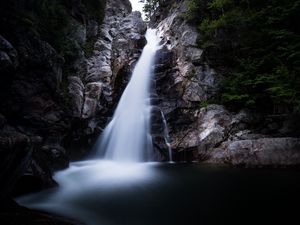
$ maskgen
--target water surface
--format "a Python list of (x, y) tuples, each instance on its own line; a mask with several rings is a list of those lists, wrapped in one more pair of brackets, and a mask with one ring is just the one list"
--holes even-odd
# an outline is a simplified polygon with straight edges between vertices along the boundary
[(295, 224), (290, 221), (298, 221), (300, 198), (299, 171), (283, 169), (244, 169), (207, 166), (196, 164), (143, 163), (129, 164), (123, 164), (107, 161), (89, 161), (72, 164), (70, 168), (54, 175), (61, 187), (19, 199), (20, 203), (32, 208), (40, 209), (64, 215), (78, 219), (90, 225), (192, 225), (200, 224), (205, 225), (216, 224)]

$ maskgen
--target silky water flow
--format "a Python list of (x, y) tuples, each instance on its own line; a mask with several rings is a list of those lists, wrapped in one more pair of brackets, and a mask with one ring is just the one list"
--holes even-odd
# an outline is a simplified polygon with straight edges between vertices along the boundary
[(97, 153), (99, 157), (104, 156), (104, 159), (123, 162), (143, 162), (153, 159), (152, 154), (152, 141), (150, 133), (150, 116), (151, 112), (150, 97), (150, 83), (153, 78), (153, 73), (152, 69), (156, 52), (159, 47), (159, 38), (157, 37), (154, 29), (148, 29), (146, 33), (147, 44), (144, 48), (140, 58), (135, 67), (130, 81), (125, 89), (113, 116), (112, 120), (104, 130), (97, 146)]
[[(154, 178), (154, 172), (152, 168), (155, 163), (147, 162), (153, 159), (152, 154), (152, 141), (150, 133), (150, 116), (151, 112), (150, 97), (150, 83), (153, 78), (153, 66), (156, 51), (159, 49), (159, 38), (157, 37), (155, 29), (148, 29), (146, 35), (147, 43), (135, 67), (130, 80), (122, 95), (113, 117), (110, 122), (106, 127), (96, 144), (96, 152), (92, 159), (78, 162), (74, 162), (65, 170), (57, 172), (54, 176), (54, 180), (58, 183), (59, 187), (34, 194), (32, 194), (18, 198), (17, 202), (30, 208), (48, 211), (64, 215), (78, 219), (89, 224), (98, 224), (98, 219), (94, 213), (85, 206), (85, 201), (95, 195), (106, 195), (108, 190), (135, 184), (148, 182)], [(102, 217), (101, 224), (105, 224)]]
[[(294, 206), (300, 203), (299, 194), (300, 185), (299, 170), (247, 169), (212, 166), (207, 166), (197, 163), (164, 163), (144, 162), (151, 161), (152, 142), (149, 134), (150, 118), (149, 89), (152, 74), (151, 69), (159, 41), (155, 34), (155, 30), (148, 30), (146, 36), (148, 41), (135, 68), (131, 79), (122, 96), (112, 119), (99, 139), (95, 157), (89, 160), (71, 163), (69, 168), (55, 174), (54, 179), (58, 183), (58, 187), (22, 197), (16, 199), (18, 203), (33, 209), (38, 209), (76, 219), (87, 225), (194, 225), (233, 224), (256, 224), (258, 220), (263, 224), (286, 224), (293, 224), (298, 218), (298, 208)], [(167, 127), (165, 125), (165, 134), (167, 144), (169, 140)], [(256, 213), (249, 214), (254, 208)]]

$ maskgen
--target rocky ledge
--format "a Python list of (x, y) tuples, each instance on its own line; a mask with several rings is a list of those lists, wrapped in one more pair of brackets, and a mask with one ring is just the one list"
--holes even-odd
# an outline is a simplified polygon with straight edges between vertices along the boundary
[(245, 166), (300, 166), (299, 152), (300, 134), (300, 122), (299, 115), (267, 115), (247, 109), (243, 109), (238, 112), (232, 112), (221, 105), (211, 104), (220, 94), (220, 84), (224, 78), (221, 71), (212, 67), (206, 58), (203, 50), (198, 47), (197, 41), (200, 34), (195, 27), (187, 22), (185, 18), (188, 1), (167, 0), (167, 5), (158, 9), (152, 16), (150, 26), (157, 28), (164, 47), (158, 52), (155, 68), (155, 79), (153, 83), (153, 102), (155, 106), (152, 128), (155, 147), (166, 156), (167, 148), (166, 141), (162, 138), (165, 131), (162, 121), (166, 121), (168, 127), (169, 139), (175, 161), (203, 161), (211, 163), (218, 163)]
[(208, 158), (205, 162), (209, 163), (218, 164), (229, 164), (237, 166), (254, 167), (298, 167), (300, 163), (300, 138), (258, 138), (260, 139), (250, 140), (228, 141), (223, 143), (218, 147), (209, 152), (207, 156)]

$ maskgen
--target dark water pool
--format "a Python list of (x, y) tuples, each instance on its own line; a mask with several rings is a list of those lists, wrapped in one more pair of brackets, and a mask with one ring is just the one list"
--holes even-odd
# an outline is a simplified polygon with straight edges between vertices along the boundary
[[(300, 224), (300, 181), (299, 170), (281, 169), (242, 169), (207, 166), (196, 164), (154, 164), (138, 167), (127, 170), (120, 168), (115, 170), (110, 167), (92, 168), (85, 165), (75, 165), (75, 169), (67, 174), (57, 174), (58, 182), (62, 183), (62, 189), (55, 189), (18, 200), (23, 204), (33, 208), (42, 209), (73, 217), (92, 225), (174, 225), (249, 224)], [(88, 178), (89, 174), (101, 174), (93, 178)], [(114, 175), (107, 175), (108, 168)]]

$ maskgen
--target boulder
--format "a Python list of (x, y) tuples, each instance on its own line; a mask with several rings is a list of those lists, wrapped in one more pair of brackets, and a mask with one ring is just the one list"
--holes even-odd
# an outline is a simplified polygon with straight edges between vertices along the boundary
[(300, 165), (300, 138), (260, 138), (253, 140), (249, 140), (229, 141), (225, 142), (219, 147), (211, 151), (208, 155), (209, 159), (204, 162), (210, 163), (219, 164), (228, 164), (237, 166), (256, 167), (283, 167), (288, 166), (288, 167)]

